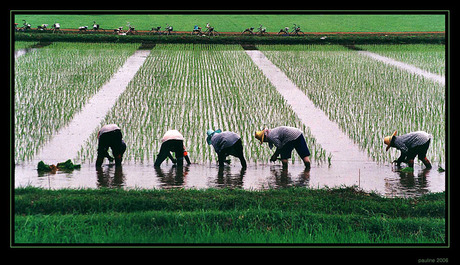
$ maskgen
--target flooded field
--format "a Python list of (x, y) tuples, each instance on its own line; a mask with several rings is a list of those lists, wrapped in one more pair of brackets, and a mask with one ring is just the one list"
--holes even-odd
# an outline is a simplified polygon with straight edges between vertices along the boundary
[[(445, 86), (405, 69), (401, 69), (377, 60), (340, 46), (262, 46), (260, 51), (243, 49), (240, 45), (217, 45), (165, 44), (153, 46), (146, 50), (134, 45), (57, 43), (41, 49), (35, 49), (16, 55), (15, 90), (15, 152), (14, 187), (33, 186), (52, 189), (69, 188), (102, 188), (144, 189), (193, 188), (240, 188), (249, 190), (274, 189), (295, 186), (314, 188), (355, 186), (369, 192), (373, 191), (386, 196), (418, 196), (428, 192), (440, 192), (446, 189), (445, 172), (438, 172), (438, 165), (445, 169)], [(254, 131), (284, 125), (302, 129), (311, 152), (312, 168), (306, 172), (293, 152), (296, 162), (283, 171), (280, 162), (271, 164), (266, 161), (274, 151), (254, 141)], [(428, 155), (434, 169), (425, 170), (417, 163), (413, 173), (402, 173), (387, 163), (400, 154), (394, 150), (385, 151), (382, 138), (396, 129), (402, 133), (424, 129), (434, 136)], [(233, 131), (241, 135), (248, 166), (247, 170), (241, 170), (240, 164), (234, 160), (230, 166), (219, 168), (216, 164), (217, 155), (205, 142), (205, 130), (218, 128)], [(122, 129), (124, 139), (129, 145), (121, 168), (106, 164), (98, 171), (94, 166), (98, 130), (103, 124), (117, 123)], [(161, 134), (172, 128), (178, 129), (186, 137), (185, 144), (193, 163), (182, 168), (173, 167), (170, 163), (154, 169), (152, 159), (159, 151)], [(42, 159), (46, 164), (69, 159), (82, 163), (81, 169), (70, 172), (37, 173), (37, 163)], [(422, 47), (425, 52), (412, 58), (409, 53), (403, 53), (403, 59), (422, 63), (430, 58), (426, 54), (439, 54), (428, 47)], [(46, 74), (35, 80), (30, 70), (39, 66)], [(400, 96), (395, 92), (401, 90), (401, 84), (408, 91), (418, 91)], [(429, 115), (417, 115), (421, 104)], [(416, 50), (420, 47), (408, 47), (403, 49)], [(383, 86), (389, 91), (380, 93)], [(429, 64), (442, 65), (442, 61)], [(382, 120), (381, 113), (387, 116)]]
[(399, 196), (417, 196), (430, 192), (440, 192), (445, 190), (445, 172), (438, 172), (437, 169), (425, 170), (416, 165), (413, 173), (406, 173), (398, 172), (389, 165), (383, 165), (376, 167), (374, 162), (337, 161), (332, 165), (313, 165), (310, 171), (305, 171), (302, 164), (290, 164), (288, 170), (283, 170), (280, 163), (266, 164), (250, 164), (246, 170), (242, 170), (238, 163), (220, 168), (215, 164), (192, 164), (179, 169), (171, 164), (164, 164), (159, 168), (154, 168), (152, 164), (130, 163), (124, 163), (122, 167), (116, 167), (112, 164), (104, 164), (98, 171), (93, 164), (83, 164), (81, 169), (68, 172), (59, 171), (55, 174), (49, 173), (38, 173), (35, 165), (30, 164), (16, 165), (15, 170), (15, 187), (32, 186), (52, 189), (69, 188), (103, 188), (148, 189), (189, 188), (195, 189), (212, 188), (240, 188), (250, 190), (274, 189), (294, 186), (298, 187), (321, 188), (327, 187), (356, 186), (368, 192), (374, 191), (382, 195), (390, 197)]

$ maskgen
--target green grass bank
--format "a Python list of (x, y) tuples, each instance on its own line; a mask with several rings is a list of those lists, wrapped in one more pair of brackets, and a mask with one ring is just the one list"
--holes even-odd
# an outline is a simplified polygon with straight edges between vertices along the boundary
[(180, 14), (170, 14), (166, 11), (158, 14), (130, 14), (119, 12), (104, 14), (98, 13), (97, 11), (84, 14), (80, 12), (58, 12), (44, 13), (40, 11), (28, 12), (14, 12), (14, 22), (22, 26), (24, 19), (34, 28), (43, 24), (48, 24), (50, 28), (54, 23), (59, 23), (63, 29), (77, 29), (82, 26), (88, 26), (91, 30), (94, 20), (105, 30), (111, 30), (123, 26), (126, 30), (128, 21), (136, 30), (145, 31), (160, 26), (164, 29), (167, 24), (173, 26), (174, 31), (191, 31), (196, 24), (204, 29), (207, 22), (219, 32), (242, 32), (245, 28), (254, 27), (256, 31), (260, 24), (266, 28), (266, 32), (276, 32), (285, 27), (289, 27), (291, 32), (294, 23), (300, 27), (303, 32), (418, 32), (445, 31), (446, 12), (435, 12), (423, 14), (412, 13), (390, 14), (375, 13), (361, 14), (336, 14), (320, 13), (292, 14), (288, 13), (274, 14), (264, 12), (249, 14), (241, 14), (235, 13), (221, 14), (211, 11), (198, 14), (184, 12)]
[(251, 191), (235, 189), (227, 189), (185, 190), (181, 189), (161, 190), (76, 189), (50, 190), (28, 187), (15, 189), (14, 196), (14, 244), (20, 245), (35, 244), (72, 244), (76, 243), (125, 244), (264, 244), (416, 244), (423, 243), (444, 245), (446, 241), (445, 204), (445, 193), (434, 193), (415, 198), (385, 198), (373, 193), (366, 193), (354, 188), (320, 189), (291, 188), (279, 190)]
[(345, 45), (366, 44), (445, 44), (445, 33), (434, 33), (382, 34), (378, 33), (374, 34), (357, 34), (353, 33), (347, 34), (320, 35), (316, 34), (307, 34), (303, 36), (276, 36), (278, 35), (256, 36), (226, 35), (207, 37), (193, 36), (188, 34), (164, 35), (131, 35), (123, 36), (111, 34), (99, 34), (95, 33), (83, 34), (74, 34), (70, 33), (60, 34), (33, 32), (16, 32), (13, 37), (15, 41), (41, 42), (97, 42), (101, 43), (105, 42), (116, 43), (151, 43), (155, 44), (162, 43), (185, 43), (208, 44), (248, 44), (252, 45), (261, 44), (333, 44)]

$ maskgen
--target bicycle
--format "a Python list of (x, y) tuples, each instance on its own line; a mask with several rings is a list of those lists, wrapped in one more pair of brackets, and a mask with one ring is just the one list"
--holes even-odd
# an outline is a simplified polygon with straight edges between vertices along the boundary
[(304, 35), (304, 32), (300, 30), (300, 26), (298, 26), (295, 24), (293, 24), (294, 26), (293, 30), (291, 31), (291, 35), (296, 35), (296, 36), (300, 35)]
[(29, 30), (31, 29), (31, 25), (29, 24), (24, 20), (22, 20), (23, 22), (23, 26), (18, 29), (20, 31), (26, 32), (24, 31)]
[(93, 24), (92, 28), (93, 32), (95, 31), (99, 32), (99, 30), (102, 30), (105, 34), (105, 29), (100, 28), (100, 25), (98, 24), (94, 21), (93, 20)]
[(164, 29), (163, 34), (170, 35), (172, 34), (173, 28), (173, 27), (168, 24), (166, 24), (165, 31)]
[(137, 34), (137, 32), (134, 27), (133, 28), (130, 24), (130, 22), (127, 22), (128, 29), (126, 33), (124, 34), (129, 35), (133, 35)]
[(202, 28), (196, 25), (195, 24), (193, 31), (192, 29), (191, 35), (198, 35), (200, 36), (204, 35), (202, 31)]
[(255, 34), (256, 35), (262, 36), (262, 35), (266, 33), (266, 28), (264, 28), (260, 23), (258, 30)]
[(60, 23), (56, 23), (56, 21), (52, 26), (53, 34), (57, 31), (61, 33), (63, 33), (62, 29), (61, 31), (61, 27)]
[(214, 28), (215, 27), (211, 27), (209, 22), (208, 24), (207, 22), (206, 27), (207, 28), (206, 31), (202, 34), (206, 35), (207, 34), (209, 36), (217, 36), (219, 35), (219, 31), (218, 33)]
[(280, 31), (278, 33), (278, 35), (282, 34), (285, 35), (289, 35), (289, 27), (287, 27), (280, 29)]
[(161, 35), (161, 26), (157, 26), (159, 27), (152, 27), (148, 34), (148, 35), (155, 34)]
[(243, 35), (246, 33), (246, 32), (250, 34), (250, 35), (254, 35), (254, 31), (253, 33), (254, 27), (249, 27), (251, 28), (247, 28), (240, 34)]

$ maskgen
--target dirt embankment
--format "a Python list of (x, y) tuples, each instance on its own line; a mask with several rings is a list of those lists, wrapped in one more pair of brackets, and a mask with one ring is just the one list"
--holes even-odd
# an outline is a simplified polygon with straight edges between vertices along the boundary
[[(435, 34), (439, 34), (444, 35), (446, 31), (431, 31), (423, 32), (409, 31), (404, 32), (305, 32), (297, 36), (310, 35), (418, 35)], [(112, 29), (105, 29), (96, 31), (90, 30), (81, 31), (77, 29), (61, 29), (55, 31), (56, 34), (62, 32), (62, 33), (77, 34), (118, 34)], [(150, 34), (155, 35), (159, 35), (159, 33), (152, 32), (147, 30), (136, 30), (134, 34), (142, 35), (146, 35)], [(239, 35), (243, 34), (240, 32), (218, 32), (219, 35), (232, 36)], [(37, 28), (32, 28), (26, 32), (43, 32), (52, 33), (53, 31), (51, 29), (39, 31)], [(286, 36), (283, 34), (278, 34), (278, 32), (265, 32), (264, 35), (274, 36), (277, 35), (282, 36)], [(173, 31), (172, 34), (191, 34), (191, 31)], [(250, 34), (246, 33), (242, 35), (250, 36)], [(126, 34), (126, 30), (121, 32)], [(254, 34), (255, 37), (260, 35)], [(161, 35), (165, 35), (165, 33), (161, 33)]]

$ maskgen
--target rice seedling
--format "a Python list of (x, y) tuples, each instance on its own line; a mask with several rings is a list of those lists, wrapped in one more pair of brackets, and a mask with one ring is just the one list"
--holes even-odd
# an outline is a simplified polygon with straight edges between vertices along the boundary
[[(327, 113), (330, 119), (338, 123), (341, 128), (363, 149), (376, 161), (393, 161), (400, 152), (393, 149), (386, 153), (383, 144), (383, 137), (397, 129), (399, 134), (420, 130), (428, 131), (433, 137), (428, 154), (429, 159), (442, 164), (445, 160), (445, 90), (444, 86), (419, 76), (361, 55), (344, 47), (335, 45), (260, 45), (259, 49), (276, 65), (285, 72), (288, 77), (311, 98), (317, 106)], [(426, 51), (417, 53), (417, 59), (403, 59), (409, 62), (418, 61), (430, 64), (437, 68), (442, 64), (442, 59), (430, 63), (432, 56), (431, 50), (436, 50), (434, 57), (442, 57), (438, 50), (443, 48), (429, 46)], [(405, 46), (398, 52), (398, 47), (391, 47), (395, 54), (403, 54), (396, 58), (409, 58), (413, 53), (407, 55), (406, 51), (411, 51), (411, 46)], [(413, 46), (414, 51), (422, 50), (424, 46)]]
[[(311, 150), (316, 150), (312, 157), (316, 161), (324, 161), (326, 152), (315, 142), (308, 129), (304, 126), (290, 107), (239, 45), (157, 44), (149, 56), (109, 114), (102, 123), (117, 123), (122, 129), (128, 148), (125, 154), (125, 160), (144, 162), (152, 162), (160, 148), (162, 135), (169, 129), (177, 129), (184, 135), (186, 147), (193, 162), (216, 162), (217, 156), (212, 148), (205, 143), (205, 131), (210, 128), (234, 131), (242, 137), (246, 159), (255, 162), (268, 162), (272, 151), (264, 146), (260, 146), (254, 138), (254, 131), (266, 127), (285, 125), (299, 128), (303, 131)], [(82, 160), (93, 160), (97, 144), (95, 131), (93, 135), (82, 148), (80, 156)]]
[(15, 60), (14, 92), (15, 160), (17, 162), (31, 159), (37, 151), (40, 146), (50, 139), (52, 135), (71, 120), (74, 114), (80, 110), (91, 96), (96, 93), (99, 89), (137, 48), (140, 44), (76, 43), (55, 43), (40, 49), (34, 50), (20, 57)]
[(403, 45), (359, 45), (358, 47), (365, 50), (377, 53), (384, 56), (389, 57), (402, 62), (413, 65), (429, 72), (444, 76), (445, 74), (445, 54), (446, 50), (445, 45), (437, 44), (438, 45), (428, 44), (407, 44)]

